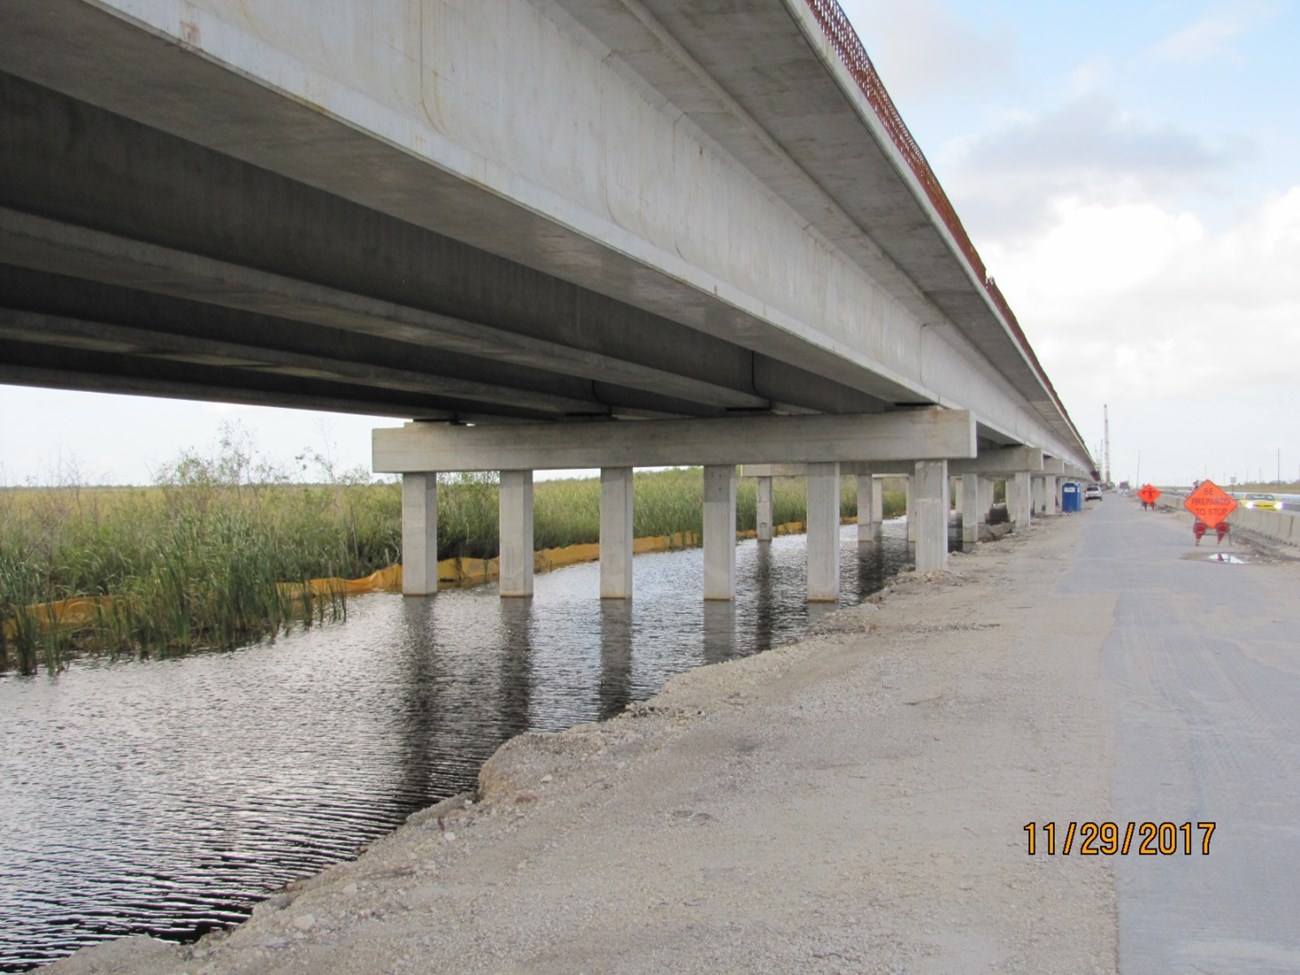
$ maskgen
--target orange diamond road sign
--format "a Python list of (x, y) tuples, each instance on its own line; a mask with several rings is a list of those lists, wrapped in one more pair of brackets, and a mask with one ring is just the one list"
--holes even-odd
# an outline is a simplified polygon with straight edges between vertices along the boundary
[(1146, 484), (1137, 492), (1138, 498), (1147, 504), (1154, 504), (1161, 492), (1151, 484)]
[(1183, 502), (1185, 508), (1201, 521), (1208, 525), (1213, 526), (1225, 521), (1229, 515), (1237, 506), (1237, 502), (1229, 495), (1211, 481), (1207, 480), (1201, 483)]

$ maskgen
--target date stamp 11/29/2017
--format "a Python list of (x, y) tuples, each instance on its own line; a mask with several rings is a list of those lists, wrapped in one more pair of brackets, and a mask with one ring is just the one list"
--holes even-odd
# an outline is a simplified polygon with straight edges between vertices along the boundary
[(1059, 824), (1028, 822), (1023, 828), (1027, 835), (1027, 855), (1057, 855), (1106, 856), (1134, 854), (1144, 856), (1209, 855), (1211, 839), (1217, 824), (1213, 821), (1175, 823), (1170, 822), (1071, 822)]

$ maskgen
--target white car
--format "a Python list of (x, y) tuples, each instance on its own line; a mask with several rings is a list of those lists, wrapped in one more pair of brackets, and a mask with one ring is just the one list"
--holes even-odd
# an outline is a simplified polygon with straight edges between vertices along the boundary
[(1084, 501), (1097, 500), (1102, 500), (1102, 488), (1097, 484), (1091, 484), (1085, 489), (1084, 496)]

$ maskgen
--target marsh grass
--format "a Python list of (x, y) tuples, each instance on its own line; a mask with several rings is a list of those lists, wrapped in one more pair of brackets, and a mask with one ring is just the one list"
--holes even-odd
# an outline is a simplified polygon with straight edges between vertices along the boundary
[[(73, 482), (51, 487), (0, 490), (0, 670), (57, 672), (73, 652), (97, 652), (116, 657), (161, 657), (207, 648), (226, 649), (280, 634), (291, 627), (317, 625), (347, 616), (344, 591), (281, 585), (326, 577), (359, 578), (400, 561), (400, 484), (369, 483), (364, 474), (334, 475), (324, 484), (292, 483), (286, 474), (257, 459), (245, 442), (226, 436), (214, 458), (187, 454), (159, 473), (156, 485), (146, 488), (94, 488)], [(441, 557), (490, 558), (499, 552), (497, 475), (440, 475), (437, 546)], [(703, 473), (698, 468), (638, 472), (634, 480), (634, 532), (638, 537), (702, 531)], [(535, 548), (552, 548), (599, 541), (599, 478), (541, 481), (535, 487)], [(779, 478), (774, 482), (773, 523), (806, 521), (804, 480)], [(56, 625), (32, 607), (78, 597), (98, 597), (92, 614), (75, 625)], [(753, 530), (756, 516), (756, 482), (746, 479), (738, 484), (737, 529)], [(845, 477), (841, 498), (843, 516), (857, 512), (853, 479)], [(886, 490), (886, 515), (902, 511), (903, 492)]]

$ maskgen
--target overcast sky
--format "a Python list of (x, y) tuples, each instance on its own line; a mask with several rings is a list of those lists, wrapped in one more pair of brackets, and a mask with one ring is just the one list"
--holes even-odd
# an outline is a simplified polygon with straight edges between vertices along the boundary
[[(1112, 477), (1163, 483), (1277, 477), (1300, 477), (1300, 424), (1296, 375), (1300, 370), (1300, 127), (1295, 122), (1299, 93), (1300, 0), (1201, 2), (1194, 0), (1018, 0), (841, 0), (909, 127), (926, 154), (1089, 446), (1100, 457), (1103, 403), (1109, 404)], [(49, 482), (72, 477), (87, 483), (147, 483), (184, 449), (213, 450), (225, 422), (238, 421), (268, 458), (289, 468), (306, 447), (329, 455), (339, 470), (369, 463), (369, 429), (394, 420), (0, 387), (0, 483)]]

